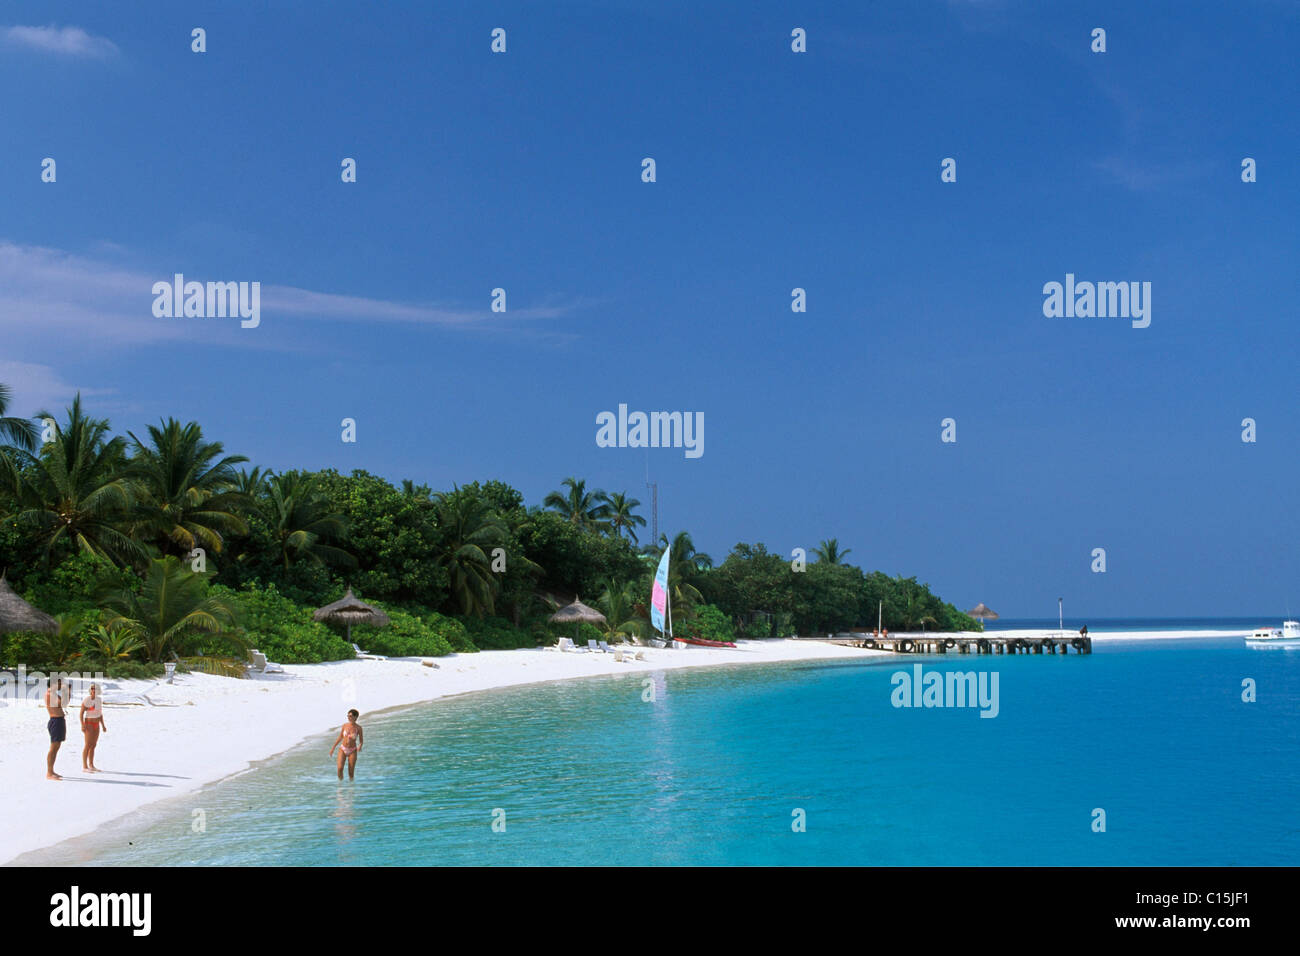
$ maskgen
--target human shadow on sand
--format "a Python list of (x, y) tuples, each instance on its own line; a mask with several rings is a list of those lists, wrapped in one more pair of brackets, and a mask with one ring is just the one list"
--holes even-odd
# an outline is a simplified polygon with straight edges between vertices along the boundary
[(169, 784), (140, 781), (134, 781), (103, 779), (102, 777), (77, 777), (63, 776), (60, 782), (108, 784), (171, 789)]
[(157, 773), (131, 772), (106, 770), (101, 768), (98, 773), (116, 776), (145, 777), (150, 777), (166, 779), (176, 779), (185, 780), (192, 779), (186, 776)]

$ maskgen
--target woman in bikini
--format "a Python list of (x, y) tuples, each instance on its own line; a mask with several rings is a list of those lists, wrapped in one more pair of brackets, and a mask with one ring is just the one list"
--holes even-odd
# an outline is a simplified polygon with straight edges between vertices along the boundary
[(356, 722), (360, 712), (354, 709), (347, 712), (348, 722), (344, 724), (329, 753), (333, 756), (335, 748), (339, 748), (337, 763), (338, 780), (342, 780), (344, 763), (346, 757), (350, 781), (354, 776), (356, 760), (363, 743), (363, 732), (361, 726)]
[(89, 687), (87, 695), (82, 700), (80, 711), (80, 722), (85, 740), (83, 750), (83, 770), (89, 772), (100, 772), (94, 765), (95, 750), (101, 730), (106, 733), (107, 729), (103, 716), (103, 702), (98, 693), (98, 685), (92, 683)]

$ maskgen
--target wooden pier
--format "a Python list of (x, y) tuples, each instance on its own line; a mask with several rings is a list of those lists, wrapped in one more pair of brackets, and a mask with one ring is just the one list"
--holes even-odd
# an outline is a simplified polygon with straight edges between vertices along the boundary
[(882, 650), (903, 654), (943, 654), (954, 650), (959, 654), (1067, 654), (1072, 649), (1079, 654), (1090, 654), (1092, 648), (1091, 637), (1059, 633), (1035, 637), (1018, 637), (1012, 634), (982, 636), (965, 634), (919, 634), (909, 633), (883, 637), (867, 635), (838, 635), (831, 637), (816, 639), (845, 646)]

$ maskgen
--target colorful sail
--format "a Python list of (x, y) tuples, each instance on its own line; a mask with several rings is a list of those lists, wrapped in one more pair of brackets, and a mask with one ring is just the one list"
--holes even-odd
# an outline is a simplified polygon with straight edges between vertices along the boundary
[(668, 572), (670, 551), (670, 547), (665, 550), (657, 569), (652, 589), (650, 614), (652, 625), (661, 632), (665, 632), (665, 616), (668, 605)]

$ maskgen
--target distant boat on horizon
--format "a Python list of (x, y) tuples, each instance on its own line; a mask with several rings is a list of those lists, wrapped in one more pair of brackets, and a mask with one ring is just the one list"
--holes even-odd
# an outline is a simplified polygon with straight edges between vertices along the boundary
[(1259, 647), (1273, 646), (1290, 647), (1300, 647), (1300, 622), (1293, 620), (1288, 620), (1283, 622), (1282, 628), (1272, 628), (1265, 626), (1256, 628), (1250, 636), (1246, 637), (1245, 641), (1248, 646)]

